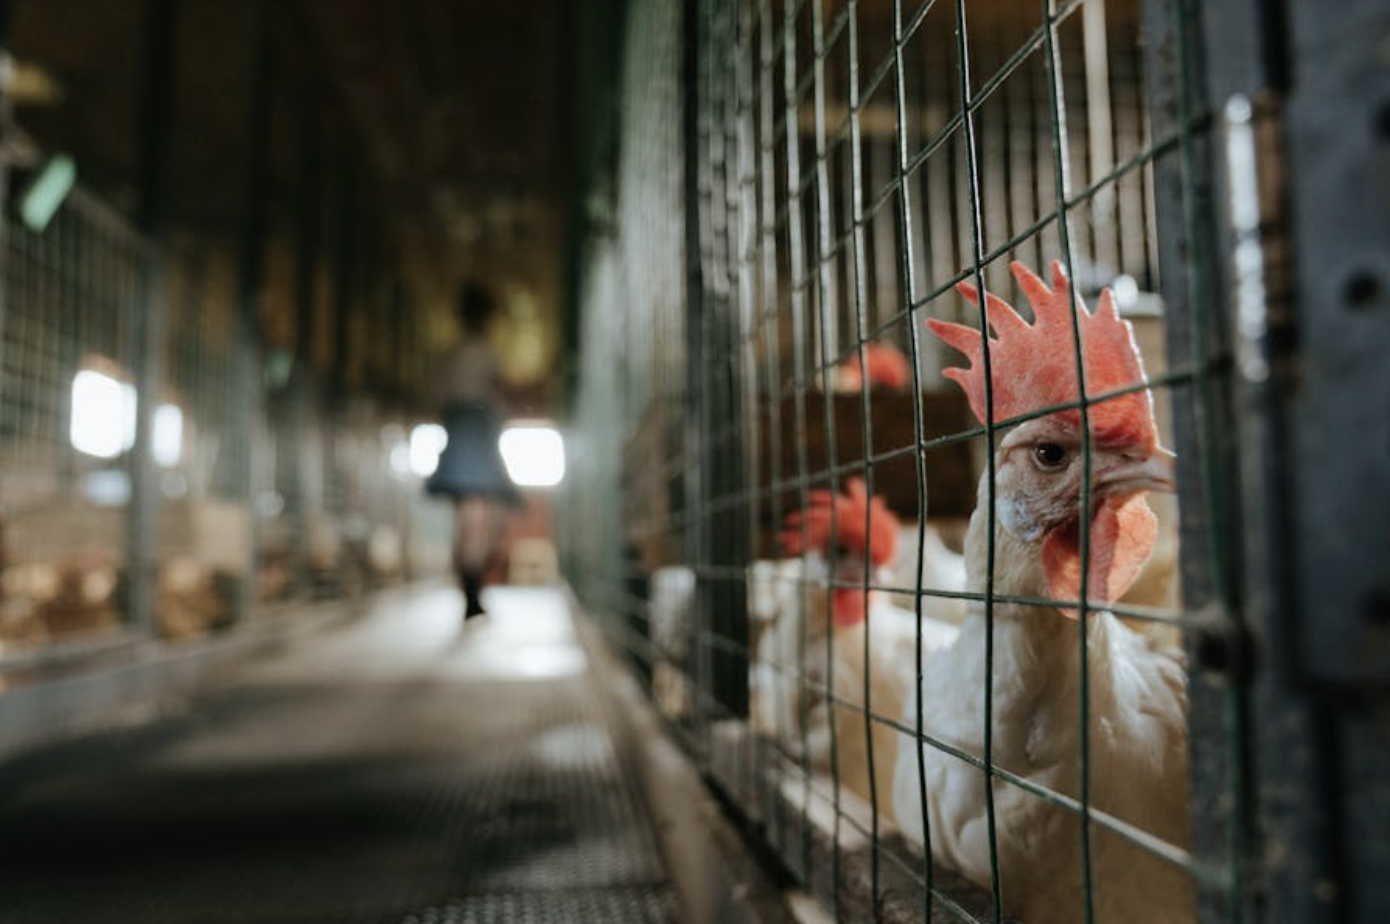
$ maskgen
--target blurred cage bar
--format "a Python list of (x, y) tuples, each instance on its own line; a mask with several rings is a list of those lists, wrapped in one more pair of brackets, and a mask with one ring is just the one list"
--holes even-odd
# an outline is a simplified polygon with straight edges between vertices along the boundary
[[(0, 356), (0, 522), (4, 542), (0, 570), (0, 666), (17, 673), (66, 653), (76, 654), (149, 638), (192, 639), (307, 600), (344, 597), (410, 576), (446, 572), (451, 518), (445, 506), (427, 500), (408, 464), (408, 438), (417, 417), (358, 383), (339, 401), (330, 401), (328, 384), (271, 343), (260, 343), (262, 382), (241, 381), (235, 363), (236, 316), (233, 273), (218, 253), (187, 240), (157, 248), (133, 229), (123, 216), (77, 185), (43, 230), (30, 229), (10, 210), (5, 230), (3, 352)], [(135, 405), (143, 360), (139, 318), (154, 317), (163, 333), (153, 390), (151, 452), (155, 475), (152, 527), (137, 534), (154, 564), (144, 610), (131, 591), (133, 494), (137, 465)], [(255, 409), (250, 432), (238, 420), (237, 405), (251, 388)]]
[[(922, 733), (899, 711), (835, 683), (836, 632), (808, 644), (804, 623), (778, 648), (776, 624), (832, 592), (778, 552), (776, 530), (810, 495), (862, 477), (903, 523), (890, 579), (863, 584), (911, 611), (958, 622), (967, 595), (952, 572), (986, 459), (985, 436), (941, 370), (961, 359), (923, 330), (927, 318), (979, 323), (954, 284), (983, 278), (990, 292), (1025, 306), (1007, 264), (1063, 261), (1087, 306), (1108, 286), (1133, 327), (1154, 393), (1160, 436), (1180, 457), (1178, 496), (1148, 496), (1160, 522), (1155, 554), (1114, 612), (1149, 637), (1186, 648), (1192, 839), (1179, 844), (1091, 814), (1084, 795), (1027, 791), (1089, 821), (1094, 843), (1128, 842), (1194, 892), (1197, 920), (1326, 920), (1333, 910), (1375, 921), (1374, 874), (1353, 897), (1347, 881), (1376, 867), (1376, 848), (1344, 866), (1339, 830), (1320, 807), (1339, 745), (1311, 754), (1297, 736), (1333, 708), (1330, 700), (1290, 688), (1286, 668), (1255, 676), (1253, 645), (1280, 663), (1287, 614), (1270, 600), (1289, 580), (1281, 569), (1278, 440), (1269, 388), (1232, 377), (1235, 326), (1229, 301), (1231, 206), (1220, 195), (1249, 179), (1263, 197), (1242, 232), (1272, 262), (1250, 271), (1268, 277), (1273, 325), (1288, 293), (1271, 120), (1256, 107), (1252, 178), (1224, 175), (1220, 105), (1281, 81), (1280, 16), (1265, 7), (1149, 0), (1020, 3), (936, 0), (672, 0), (631, 5), (625, 17), (615, 160), (586, 203), (592, 235), (581, 258), (581, 333), (572, 484), (564, 512), (566, 567), (579, 596), (650, 683), (652, 699), (707, 775), (791, 875), (840, 920), (1001, 920), (991, 881), (970, 881), (908, 844), (894, 826), (884, 769)], [(909, 384), (900, 390), (855, 387), (854, 365), (883, 345), (908, 358)], [(761, 709), (759, 683), (799, 699), (801, 710)], [(1358, 780), (1369, 779), (1372, 730), (1356, 726)], [(816, 703), (831, 744), (812, 748), (806, 703)], [(1281, 726), (1278, 733), (1251, 725), (1255, 701)], [(980, 763), (995, 789), (1020, 788), (1004, 773)], [(1270, 532), (1241, 535), (1242, 522)]]

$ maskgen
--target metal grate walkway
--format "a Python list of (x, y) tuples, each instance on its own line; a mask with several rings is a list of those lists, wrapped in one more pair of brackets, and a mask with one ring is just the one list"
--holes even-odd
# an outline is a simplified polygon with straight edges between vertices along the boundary
[(649, 821), (616, 752), (562, 596), (553, 590), (492, 590), (492, 616), (459, 632), (456, 595), (447, 590), (395, 594), (354, 625), (309, 637), (272, 659), (239, 670), (174, 714), (84, 736), (0, 767), (0, 924), (183, 922), (190, 924), (348, 922), (440, 924), (456, 922), (666, 922), (678, 919), (675, 894), (663, 868)]

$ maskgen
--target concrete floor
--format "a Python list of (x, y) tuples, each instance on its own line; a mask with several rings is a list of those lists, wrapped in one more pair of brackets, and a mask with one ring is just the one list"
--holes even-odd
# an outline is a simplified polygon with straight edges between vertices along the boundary
[(82, 736), (0, 764), (0, 924), (140, 922), (303, 924), (307, 922), (675, 921), (678, 907), (649, 820), (618, 755), (563, 596), (553, 589), (497, 588), (487, 592), (491, 615), (460, 626), (458, 594), (437, 588), (389, 592), (363, 618), (303, 637), (275, 654), (221, 673), (212, 687), (174, 709)]

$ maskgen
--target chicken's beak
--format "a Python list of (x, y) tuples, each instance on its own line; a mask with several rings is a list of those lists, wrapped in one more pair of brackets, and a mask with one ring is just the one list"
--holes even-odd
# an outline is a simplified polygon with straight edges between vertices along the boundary
[(1156, 445), (1151, 452), (1141, 458), (1121, 453), (1108, 454), (1108, 463), (1097, 467), (1093, 483), (1097, 493), (1116, 495), (1126, 495), (1146, 491), (1158, 491), (1170, 493), (1176, 491), (1176, 455), (1164, 447)]

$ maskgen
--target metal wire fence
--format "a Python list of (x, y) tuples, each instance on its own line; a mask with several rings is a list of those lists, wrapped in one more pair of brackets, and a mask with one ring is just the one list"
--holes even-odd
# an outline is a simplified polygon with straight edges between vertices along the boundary
[[(3, 343), (0, 347), (0, 521), (3, 525), (3, 559), (0, 563), (0, 670), (22, 672), (40, 660), (148, 639), (194, 637), (227, 627), (280, 603), (347, 594), (413, 573), (444, 572), (451, 520), (447, 510), (426, 500), (407, 463), (410, 416), (357, 394), (345, 404), (327, 402), (307, 367), (282, 382), (271, 362), (261, 362), (262, 381), (248, 381), (237, 361), (236, 299), (229, 269), (213, 249), (199, 250), (195, 242), (161, 251), (132, 229), (123, 217), (78, 187), (41, 231), (9, 218), (5, 229)], [(147, 440), (137, 443), (138, 404), (149, 400)], [(249, 396), (252, 417), (242, 417)]]
[[(4, 475), (0, 487), (5, 519), (5, 635), (7, 643), (114, 630), (118, 625), (117, 570), (126, 538), (122, 530), (130, 499), (129, 467), (104, 461), (124, 453), (135, 340), (133, 320), (152, 255), (144, 242), (101, 205), (79, 197), (41, 235), (15, 223), (6, 235), (3, 382)], [(102, 409), (92, 420), (75, 418), (74, 404), (96, 401)], [(79, 501), (83, 491), (102, 500), (89, 506)], [(83, 452), (73, 446), (72, 435), (83, 432)]]
[[(1028, 5), (910, 0), (703, 2), (637, 4), (628, 16), (611, 224), (586, 255), (574, 481), (585, 486), (566, 503), (567, 568), (581, 597), (649, 678), (655, 703), (706, 770), (799, 881), (841, 920), (1183, 921), (1240, 919), (1244, 851), (1244, 688), (1184, 652), (1240, 625), (1227, 590), (1230, 544), (1221, 531), (1220, 350), (1201, 332), (1221, 316), (1187, 282), (1210, 267), (1170, 243), (1191, 240), (1209, 120), (1200, 103), (1190, 11), (1177, 4), (1089, 0)], [(1153, 394), (1152, 440), (1178, 449), (1180, 496), (1130, 491), (1121, 523), (1104, 488), (1114, 448), (1106, 426), (1121, 405), (1146, 418)], [(1076, 480), (1061, 521), (1076, 543), (1067, 581), (1052, 580), (1044, 529), (1020, 523), (1043, 488), (1028, 480), (1056, 449)], [(1116, 378), (1095, 364), (1089, 332), (1114, 299), (1148, 375)], [(1025, 365), (1008, 349), (1009, 316), (971, 293), (1004, 299), (1040, 334)], [(1073, 387), (1012, 400), (1047, 355)], [(978, 343), (970, 398), (941, 372), (969, 363), (957, 351)], [(967, 325), (948, 345), (927, 320)]]

